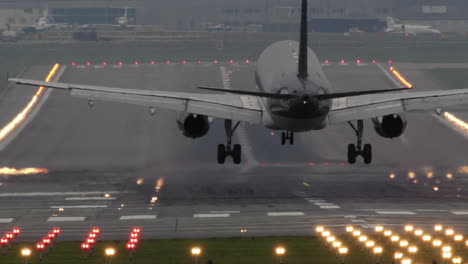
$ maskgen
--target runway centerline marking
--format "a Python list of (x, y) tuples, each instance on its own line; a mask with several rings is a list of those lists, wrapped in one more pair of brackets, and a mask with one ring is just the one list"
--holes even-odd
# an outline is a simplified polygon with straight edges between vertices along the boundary
[(81, 209), (98, 208), (106, 208), (109, 206), (105, 205), (68, 205), (66, 206), (50, 206), (50, 209), (61, 209), (59, 208), (68, 209)]
[(127, 215), (126, 216), (122, 216), (121, 215), (120, 220), (152, 220), (157, 218), (157, 215)]
[(303, 216), (306, 214), (302, 212), (268, 212), (267, 215), (270, 216)]
[(226, 217), (230, 217), (230, 214), (226, 213), (222, 213), (220, 214), (194, 214), (193, 217), (196, 218), (216, 218), (220, 217), (222, 218)]
[(36, 197), (45, 196), (68, 196), (72, 195), (76, 196), (77, 195), (96, 195), (103, 194), (101, 195), (108, 194), (118, 194), (121, 192), (115, 191), (107, 191), (103, 192), (99, 191), (90, 191), (88, 192), (32, 192), (4, 193), (0, 193), (0, 197), (33, 197), (38, 196)]
[(409, 211), (374, 211), (378, 214), (387, 215), (415, 215), (416, 213)]
[(13, 222), (14, 218), (0, 218), (0, 223), (9, 223)]
[(86, 217), (81, 217), (82, 216), (78, 217), (49, 217), (47, 220), (47, 222), (72, 222), (85, 221)]
[(66, 197), (65, 200), (68, 201), (99, 201), (104, 200), (102, 201), (112, 200), (116, 200), (116, 198), (114, 197)]
[(457, 215), (468, 215), (468, 211), (451, 211), (452, 214)]

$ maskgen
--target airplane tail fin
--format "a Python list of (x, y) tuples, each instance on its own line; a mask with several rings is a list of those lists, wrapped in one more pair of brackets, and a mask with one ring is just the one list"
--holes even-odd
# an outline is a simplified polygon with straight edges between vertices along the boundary
[(304, 80), (308, 78), (308, 38), (308, 0), (302, 0), (301, 11), (300, 35), (299, 51), (298, 72), (298, 79)]
[(128, 6), (125, 6), (124, 17), (127, 17), (127, 14)]
[(387, 28), (393, 28), (395, 25), (396, 24), (393, 18), (391, 17), (387, 17), (386, 20), (387, 24)]

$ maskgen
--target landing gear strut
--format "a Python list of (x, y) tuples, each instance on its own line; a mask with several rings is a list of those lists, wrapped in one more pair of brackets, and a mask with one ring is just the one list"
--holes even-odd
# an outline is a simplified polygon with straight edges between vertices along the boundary
[(370, 164), (372, 160), (372, 146), (369, 144), (365, 144), (363, 148), (362, 147), (362, 141), (364, 126), (363, 120), (358, 120), (357, 123), (357, 129), (352, 122), (348, 122), (351, 127), (355, 132), (357, 137), (357, 146), (354, 144), (349, 144), (348, 147), (348, 163), (353, 165), (356, 161), (357, 156), (362, 156), (365, 164)]
[(294, 133), (290, 131), (285, 131), (287, 132), (282, 132), (281, 137), (281, 144), (284, 145), (285, 145), (287, 140), (288, 140), (290, 145), (294, 145)]
[(233, 148), (232, 146), (232, 137), (235, 131), (238, 127), (240, 123), (241, 122), (237, 122), (233, 128), (232, 125), (232, 120), (225, 120), (224, 125), (225, 127), (225, 131), (227, 139), (227, 143), (226, 145), (222, 144), (219, 144), (218, 147), (217, 156), (217, 160), (219, 164), (224, 164), (227, 156), (232, 156), (234, 164), (240, 164), (241, 162), (241, 152), (242, 152), (240, 144), (234, 144)]

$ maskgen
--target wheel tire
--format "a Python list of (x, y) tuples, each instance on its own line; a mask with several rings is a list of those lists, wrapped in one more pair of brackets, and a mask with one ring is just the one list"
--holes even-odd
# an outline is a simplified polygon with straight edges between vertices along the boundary
[(290, 136), (289, 141), (290, 145), (294, 145), (294, 133), (292, 132), (290, 132)]
[(217, 157), (218, 164), (224, 164), (225, 162), (226, 157), (227, 155), (225, 146), (223, 144), (219, 144), (218, 146)]
[(369, 144), (365, 144), (363, 150), (363, 154), (362, 154), (364, 159), (364, 163), (366, 164), (370, 164), (372, 161), (372, 146)]
[(348, 146), (348, 150), (347, 154), (348, 158), (348, 163), (350, 164), (354, 164), (356, 161), (357, 153), (356, 146), (353, 144), (349, 144)]
[(281, 145), (285, 145), (286, 141), (286, 134), (287, 133), (283, 132), (281, 134)]
[(232, 154), (234, 164), (240, 164), (241, 162), (241, 153), (242, 155), (241, 145), (237, 144), (235, 144), (233, 149)]

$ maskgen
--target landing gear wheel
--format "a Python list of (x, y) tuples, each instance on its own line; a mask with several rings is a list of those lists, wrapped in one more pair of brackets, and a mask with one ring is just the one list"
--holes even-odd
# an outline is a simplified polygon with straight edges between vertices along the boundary
[(372, 161), (372, 146), (369, 144), (365, 144), (363, 149), (362, 154), (364, 161), (365, 164), (370, 164)]
[(223, 164), (225, 163), (226, 155), (227, 157), (226, 149), (223, 143), (218, 145), (217, 158), (218, 164)]
[(348, 163), (350, 164), (354, 164), (356, 162), (356, 158), (358, 154), (357, 151), (355, 144), (349, 144), (348, 147)]
[(233, 149), (232, 154), (234, 164), (240, 164), (241, 162), (241, 145), (237, 144), (235, 144)]
[(292, 132), (290, 132), (289, 141), (290, 145), (294, 145), (294, 133)]
[(285, 145), (286, 143), (286, 134), (287, 133), (283, 132), (281, 134), (281, 145)]

